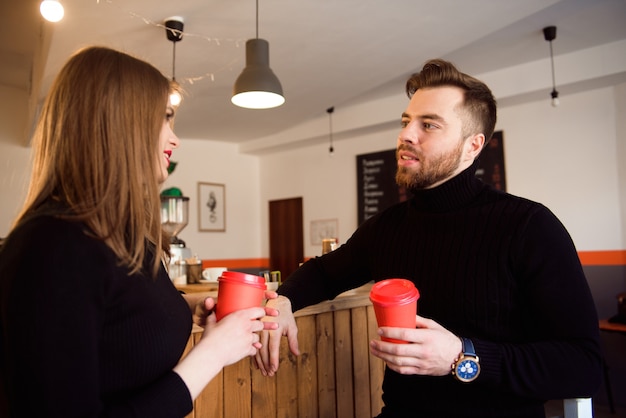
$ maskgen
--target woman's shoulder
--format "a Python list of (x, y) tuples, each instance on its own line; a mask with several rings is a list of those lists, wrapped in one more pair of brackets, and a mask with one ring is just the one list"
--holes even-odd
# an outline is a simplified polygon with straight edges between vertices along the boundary
[(62, 216), (51, 214), (38, 214), (24, 219), (14, 228), (6, 239), (8, 241), (14, 239), (40, 239), (47, 238), (55, 241), (69, 238), (80, 239), (85, 235), (85, 225), (81, 222), (62, 217)]
[(81, 222), (63, 218), (56, 215), (46, 214), (41, 214), (34, 216), (30, 216), (22, 220), (9, 234), (2, 243), (1, 252), (4, 256), (10, 254), (14, 256), (38, 258), (45, 254), (46, 258), (54, 256), (63, 257), (95, 247), (100, 247), (104, 243), (89, 236), (86, 226)]
[(102, 240), (90, 237), (82, 223), (50, 215), (28, 217), (10, 232), (0, 250), (0, 275), (4, 275), (1, 281), (11, 282), (18, 278), (27, 278), (21, 286), (30, 290), (45, 289), (48, 282), (62, 278), (67, 285), (75, 288), (85, 285), (83, 278), (87, 272), (95, 279), (89, 283), (96, 283), (95, 277), (105, 277), (116, 264), (115, 256)]

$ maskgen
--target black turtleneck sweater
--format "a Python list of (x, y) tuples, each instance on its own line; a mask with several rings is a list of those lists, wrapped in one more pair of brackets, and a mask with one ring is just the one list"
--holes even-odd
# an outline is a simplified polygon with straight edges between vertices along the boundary
[(344, 245), (327, 255), (310, 260), (288, 278), (278, 292), (291, 300), (294, 311), (332, 297), (373, 280), (378, 281), (388, 278), (406, 278), (412, 280), (420, 291), (419, 314), (434, 320), (455, 334), (472, 339), (481, 365), (480, 377), (470, 383), (457, 382), (451, 375), (437, 377), (399, 374), (387, 368), (383, 385), (384, 417), (544, 417), (544, 400), (593, 396), (601, 381), (601, 360), (597, 314), (576, 250), (568, 233), (559, 220), (543, 205), (493, 189), (475, 178), (476, 164), (436, 188), (416, 192), (408, 201), (395, 205), (364, 222)]
[[(190, 393), (182, 379), (172, 370), (179, 360), (187, 343), (192, 327), (191, 313), (186, 302), (175, 288), (162, 265), (156, 278), (140, 273), (129, 275), (128, 269), (121, 266), (113, 251), (101, 241), (88, 236), (80, 223), (65, 221), (46, 214), (33, 217), (11, 232), (0, 250), (0, 417), (161, 417), (165, 418), (182, 417), (191, 412), (193, 405)], [(144, 271), (151, 271), (153, 258), (149, 256), (144, 260)]]

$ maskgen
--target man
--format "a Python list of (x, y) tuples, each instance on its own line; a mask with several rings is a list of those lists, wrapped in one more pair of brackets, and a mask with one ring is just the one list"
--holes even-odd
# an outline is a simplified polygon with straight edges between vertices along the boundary
[(297, 331), (292, 312), (373, 280), (402, 277), (413, 281), (421, 293), (415, 329), (380, 327), (379, 335), (411, 342), (407, 345), (375, 340), (370, 343), (371, 354), (384, 360), (387, 365), (383, 385), (384, 408), (380, 417), (544, 417), (544, 400), (593, 396), (601, 381), (601, 359), (597, 316), (591, 294), (571, 238), (559, 220), (543, 205), (496, 190), (475, 177), (478, 156), (492, 135), (496, 121), (496, 103), (488, 87), (442, 60), (432, 60), (408, 80), (406, 88), (410, 101), (402, 116), (402, 128), (397, 143), (397, 183), (409, 190), (411, 197), (364, 222), (344, 245), (332, 252), (304, 263), (278, 290), (280, 297), (267, 303), (280, 311), (279, 328), (261, 336), (265, 350), (257, 353), (257, 362), (263, 373), (272, 376), (278, 369), (278, 352), (281, 335), (287, 336), (292, 353), (298, 354)]

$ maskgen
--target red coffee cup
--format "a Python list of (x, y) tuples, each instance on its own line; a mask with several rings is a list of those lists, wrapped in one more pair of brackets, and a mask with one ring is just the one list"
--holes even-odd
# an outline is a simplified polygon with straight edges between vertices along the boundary
[(234, 271), (224, 271), (218, 279), (218, 295), (216, 307), (216, 317), (217, 321), (232, 312), (243, 309), (261, 305), (265, 295), (266, 285), (263, 277), (248, 274)]
[[(383, 326), (405, 328), (416, 328), (416, 322), (417, 306), (420, 295), (418, 290), (410, 280), (393, 278), (377, 282), (372, 288), (370, 292), (370, 300), (372, 301), (378, 324), (378, 326)], [(405, 341), (382, 337), (383, 341), (398, 343), (408, 343)]]

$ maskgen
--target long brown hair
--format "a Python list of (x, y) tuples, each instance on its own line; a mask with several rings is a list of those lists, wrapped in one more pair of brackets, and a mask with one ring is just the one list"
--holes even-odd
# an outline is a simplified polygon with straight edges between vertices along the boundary
[(114, 252), (122, 265), (128, 266), (132, 274), (140, 270), (146, 253), (155, 251), (153, 270), (154, 275), (164, 257), (169, 255), (161, 229), (158, 172), (159, 136), (165, 116), (170, 83), (155, 67), (130, 55), (104, 47), (89, 47), (74, 54), (59, 73), (44, 104), (33, 139), (34, 156), (32, 176), (26, 200), (16, 224), (49, 200), (58, 201), (70, 211), (60, 216), (86, 223), (90, 234), (104, 241)]

